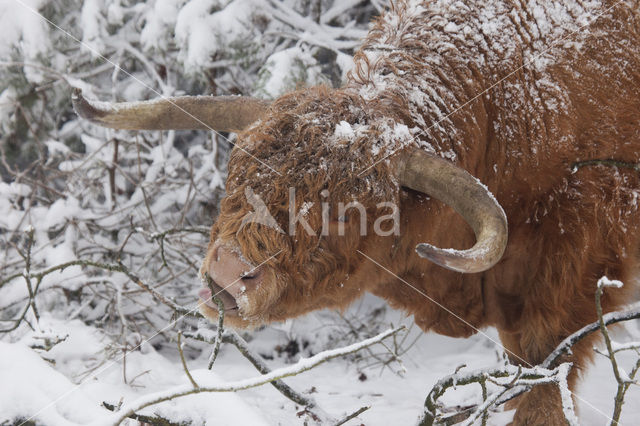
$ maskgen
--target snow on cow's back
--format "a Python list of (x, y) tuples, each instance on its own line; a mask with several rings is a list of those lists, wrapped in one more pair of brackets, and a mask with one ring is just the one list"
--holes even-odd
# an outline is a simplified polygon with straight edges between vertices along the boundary
[[(494, 148), (510, 163), (497, 165), (507, 175), (522, 172), (524, 181), (531, 172), (526, 165), (558, 167), (557, 159), (575, 148), (577, 129), (590, 124), (575, 122), (581, 104), (600, 96), (600, 91), (613, 92), (615, 82), (620, 81), (628, 67), (624, 60), (640, 55), (632, 50), (638, 47), (629, 41), (628, 26), (633, 24), (632, 10), (639, 7), (628, 1), (549, 1), (535, 0), (527, 2), (438, 0), (432, 1), (407, 0), (399, 2), (379, 18), (355, 58), (355, 64), (347, 85), (367, 101), (404, 102), (410, 113), (412, 134), (428, 151), (432, 148), (442, 156), (472, 170), (485, 149), (483, 138), (489, 133), (495, 134)], [(602, 75), (608, 76), (608, 88), (603, 88)], [(594, 57), (592, 49), (602, 52)], [(617, 97), (626, 98), (626, 94), (618, 93)], [(601, 109), (607, 109), (606, 99)]]

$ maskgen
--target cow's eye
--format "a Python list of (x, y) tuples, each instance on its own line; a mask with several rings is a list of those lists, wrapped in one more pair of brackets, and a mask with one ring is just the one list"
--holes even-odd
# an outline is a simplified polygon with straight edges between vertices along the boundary
[(257, 276), (257, 274), (245, 274), (247, 275), (242, 275), (241, 278), (243, 280), (251, 280), (256, 278)]

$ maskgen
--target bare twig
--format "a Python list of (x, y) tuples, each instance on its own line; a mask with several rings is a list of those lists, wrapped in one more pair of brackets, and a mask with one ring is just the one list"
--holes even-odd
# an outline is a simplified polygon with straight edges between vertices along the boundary
[[(272, 371), (266, 364), (261, 356), (252, 351), (245, 340), (233, 330), (225, 330), (221, 339), (223, 343), (228, 343), (233, 344), (246, 359), (262, 374), (268, 374)], [(282, 394), (289, 399), (297, 404), (304, 406), (311, 409), (317, 407), (317, 403), (311, 398), (302, 395), (294, 390), (281, 380), (269, 382)], [(184, 332), (185, 336), (211, 344), (215, 344), (215, 339), (199, 331), (194, 333), (188, 332)]]
[[(24, 271), (19, 274), (15, 274), (0, 283), (0, 289), (4, 283), (19, 277), (23, 277), (25, 281), (28, 293), (29, 300), (28, 301), (16, 319), (13, 320), (13, 325), (5, 329), (0, 329), (0, 333), (5, 333), (10, 332), (18, 328), (27, 315), (29, 309), (30, 307), (38, 324), (40, 316), (36, 304), (36, 296), (42, 277), (32, 274), (31, 268), (32, 252), (33, 247), (35, 230), (32, 226), (28, 226), (25, 232), (27, 236), (26, 247), (26, 254), (19, 253), (24, 257), (25, 266)], [(37, 285), (33, 287), (32, 280), (35, 276)]]
[(23, 274), (27, 287), (29, 295), (29, 301), (32, 311), (37, 322), (39, 322), (39, 313), (36, 305), (35, 292), (32, 286), (31, 277), (31, 259), (34, 237), (35, 230), (33, 226), (29, 226), (26, 231), (27, 237), (26, 247), (25, 262), (25, 270)]
[[(592, 333), (600, 329), (600, 321), (597, 321), (586, 326), (575, 332), (563, 340), (549, 356), (545, 360), (540, 366), (544, 368), (549, 368), (555, 365), (562, 355), (569, 353), (572, 346)], [(640, 318), (640, 307), (626, 311), (614, 312), (602, 315), (602, 322), (605, 326), (608, 325)]]
[[(179, 305), (153, 289), (143, 282), (138, 276), (133, 273), (121, 262), (117, 264), (111, 264), (89, 260), (74, 260), (51, 267), (39, 272), (28, 274), (29, 278), (36, 278), (39, 284), (43, 277), (57, 271), (62, 271), (67, 268), (73, 266), (93, 267), (114, 272), (118, 272), (123, 273), (129, 277), (133, 282), (143, 289), (151, 294), (157, 300), (173, 309), (177, 314), (201, 318), (203, 317), (196, 310), (186, 308)], [(14, 279), (22, 276), (26, 278), (25, 272), (12, 275), (0, 282), (0, 287)], [(35, 290), (37, 292), (37, 285)]]
[(214, 347), (208, 362), (208, 369), (211, 370), (220, 350), (220, 346), (222, 341), (222, 336), (225, 328), (223, 328), (225, 311), (224, 304), (221, 299), (217, 297), (216, 292), (213, 285), (214, 284), (212, 279), (207, 272), (206, 274), (205, 272), (204, 277), (211, 293), (211, 298), (216, 304), (218, 308), (218, 320), (216, 338), (213, 344)]
[(588, 160), (574, 163), (572, 166), (572, 172), (575, 173), (580, 168), (587, 166), (595, 166), (599, 165), (604, 166), (620, 168), (626, 168), (631, 169), (636, 171), (640, 171), (640, 163), (632, 163), (611, 159), (595, 159), (593, 160)]
[(364, 406), (359, 409), (353, 413), (349, 415), (335, 424), (334, 426), (340, 426), (346, 423), (352, 419), (355, 418), (372, 407), (368, 406)]
[[(603, 286), (621, 286), (622, 282), (609, 280), (604, 277), (598, 282), (598, 290), (596, 294), (597, 321), (584, 327), (563, 340), (541, 365), (531, 368), (516, 367), (508, 364), (502, 368), (481, 370), (466, 374), (455, 373), (440, 380), (432, 389), (425, 401), (425, 412), (421, 420), (421, 425), (429, 425), (442, 421), (448, 424), (451, 417), (445, 418), (438, 413), (437, 401), (446, 390), (457, 385), (465, 385), (478, 382), (482, 389), (483, 404), (456, 415), (456, 422), (461, 421), (460, 414), (468, 418), (465, 424), (470, 424), (482, 416), (482, 422), (486, 422), (488, 410), (491, 406), (498, 406), (540, 384), (556, 383), (559, 387), (564, 415), (569, 424), (577, 424), (572, 397), (567, 385), (567, 377), (571, 368), (571, 363), (564, 363), (554, 368), (561, 357), (570, 352), (571, 347), (592, 333), (599, 330), (604, 334), (607, 351), (606, 356), (611, 360), (618, 387), (616, 394), (612, 425), (618, 422), (625, 394), (640, 368), (640, 358), (628, 376), (623, 376), (615, 359), (615, 353), (624, 350), (637, 350), (638, 343), (634, 342), (627, 344), (613, 344), (606, 329), (607, 325), (638, 318), (640, 318), (640, 309), (636, 308), (628, 311), (603, 314), (600, 302)], [(503, 388), (489, 396), (486, 386), (487, 381)]]
[(619, 288), (623, 286), (622, 282), (602, 277), (598, 282), (595, 299), (597, 313), (600, 330), (603, 336), (608, 355), (607, 356), (611, 364), (617, 384), (617, 389), (614, 401), (614, 409), (611, 420), (611, 425), (618, 424), (624, 402), (624, 396), (626, 392), (625, 388), (629, 383), (628, 378), (624, 379), (621, 376), (620, 368), (617, 361), (610, 337), (603, 318), (601, 299), (604, 287), (612, 287)]
[(151, 234), (151, 239), (158, 242), (160, 249), (161, 258), (164, 266), (169, 266), (165, 255), (165, 241), (166, 237), (173, 234), (182, 233), (196, 233), (208, 236), (208, 229), (200, 228), (187, 227), (185, 228), (172, 228), (164, 231)]
[(179, 330), (177, 336), (177, 344), (181, 361), (184, 370), (189, 380), (192, 384), (194, 388), (199, 388), (199, 386), (195, 381), (190, 373), (185, 359), (181, 340), (182, 334)]

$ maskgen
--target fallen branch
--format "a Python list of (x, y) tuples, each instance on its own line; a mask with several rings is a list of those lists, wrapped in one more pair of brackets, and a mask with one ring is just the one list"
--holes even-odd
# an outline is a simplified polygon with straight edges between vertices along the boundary
[(279, 379), (300, 374), (313, 368), (331, 359), (353, 353), (379, 342), (406, 328), (404, 326), (388, 330), (376, 336), (346, 347), (324, 351), (309, 358), (299, 360), (296, 364), (275, 370), (268, 374), (256, 377), (214, 386), (202, 386), (194, 389), (191, 384), (187, 385), (177, 386), (167, 390), (147, 395), (122, 407), (121, 411), (105, 419), (94, 423), (96, 426), (105, 424), (118, 425), (129, 416), (138, 411), (155, 404), (193, 394), (219, 392), (234, 392), (260, 386)]
[(335, 424), (334, 426), (340, 426), (344, 424), (371, 408), (370, 406), (364, 406), (359, 409), (353, 413), (349, 415)]
[[(143, 424), (148, 424), (154, 426), (186, 426), (188, 423), (176, 423), (162, 417), (156, 417), (143, 415), (139, 415), (134, 413), (127, 417), (131, 419), (136, 420)], [(102, 405), (110, 411), (117, 412), (119, 411), (119, 407), (117, 406), (103, 401)]]
[[(226, 330), (222, 335), (221, 342), (233, 344), (244, 357), (262, 374), (269, 374), (271, 370), (264, 361), (262, 357), (251, 350), (245, 340), (233, 330)], [(316, 403), (312, 398), (304, 396), (293, 389), (281, 380), (275, 380), (270, 383), (283, 395), (295, 403), (310, 409), (318, 407)], [(211, 344), (215, 344), (215, 338), (208, 335), (203, 334), (201, 329), (196, 332), (183, 332), (183, 336)]]

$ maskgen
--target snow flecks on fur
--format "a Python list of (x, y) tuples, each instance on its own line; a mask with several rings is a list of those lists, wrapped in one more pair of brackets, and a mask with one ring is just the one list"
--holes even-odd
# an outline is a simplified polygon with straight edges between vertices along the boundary
[[(499, 85), (504, 99), (500, 102), (513, 109), (539, 117), (543, 114), (569, 114), (567, 92), (555, 74), (549, 71), (563, 55), (561, 49), (581, 49), (590, 32), (585, 26), (607, 11), (600, 1), (529, 1), (526, 6), (501, 2), (442, 0), (431, 2), (412, 0), (396, 5), (378, 21), (356, 58), (352, 79), (354, 88), (367, 101), (393, 96), (406, 102), (412, 120), (421, 129), (418, 136), (433, 143), (437, 152), (449, 151), (448, 158), (455, 159), (465, 143), (459, 124), (474, 106), (475, 95), (488, 88), (522, 65), (525, 84), (518, 78), (508, 78)], [(494, 120), (495, 132), (513, 138), (523, 130), (507, 121)], [(461, 73), (474, 74), (483, 75), (484, 81), (470, 81), (467, 87), (460, 77)], [(530, 125), (539, 134), (545, 134), (547, 126), (556, 124), (537, 120)], [(543, 141), (533, 139), (531, 149), (534, 155)]]
[(363, 136), (369, 128), (369, 126), (365, 126), (358, 124), (351, 124), (343, 120), (335, 126), (335, 131), (333, 137), (334, 142), (340, 144), (345, 144), (352, 140)]
[(236, 255), (237, 255), (239, 260), (247, 265), (250, 269), (250, 270), (254, 270), (258, 267), (257, 266), (244, 257), (242, 250), (237, 244), (233, 243), (227, 243), (223, 246), (227, 249), (231, 251)]
[[(378, 138), (371, 142), (370, 154), (375, 158), (379, 158), (383, 155), (387, 155), (395, 151), (398, 151), (412, 143), (415, 139), (413, 133), (418, 131), (418, 129), (409, 129), (407, 125), (395, 122), (392, 126), (384, 122), (380, 127), (381, 132)], [(351, 124), (345, 121), (342, 121), (336, 125), (332, 142), (338, 144), (346, 145), (350, 141), (364, 137), (372, 130), (370, 126), (358, 124)]]
[(395, 150), (399, 150), (410, 144), (414, 140), (412, 133), (406, 125), (397, 123), (392, 127), (387, 125), (383, 127), (383, 132), (380, 138), (375, 141), (374, 142), (371, 147), (371, 152), (374, 157), (378, 157), (381, 152), (389, 152), (388, 148), (391, 144)]

